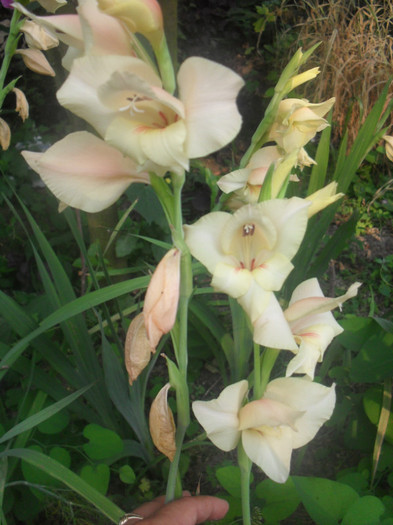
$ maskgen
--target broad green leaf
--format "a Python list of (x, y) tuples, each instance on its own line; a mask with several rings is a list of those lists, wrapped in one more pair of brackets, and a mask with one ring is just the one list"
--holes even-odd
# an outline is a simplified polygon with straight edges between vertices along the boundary
[(43, 422), (39, 424), (37, 428), (41, 433), (50, 435), (59, 433), (67, 427), (69, 423), (70, 418), (69, 413), (65, 411), (61, 411), (53, 415)]
[(99, 492), (104, 495), (105, 495), (108, 489), (110, 478), (110, 470), (107, 464), (99, 464), (97, 465), (85, 465), (81, 470), (80, 477)]
[(381, 521), (380, 519), (385, 511), (385, 506), (379, 498), (369, 495), (360, 498), (352, 504), (345, 514), (342, 521), (342, 525), (380, 525)]
[(90, 441), (82, 446), (84, 451), (92, 460), (101, 460), (108, 459), (122, 452), (124, 446), (123, 441), (118, 434), (111, 430), (93, 423), (86, 426), (83, 431), (83, 436)]
[(385, 378), (393, 376), (393, 334), (386, 332), (379, 328), (379, 333), (373, 335), (366, 340), (358, 354), (353, 360), (351, 365), (350, 376), (353, 381), (361, 383), (382, 382)]
[[(320, 189), (324, 186), (327, 174), (330, 150), (331, 126), (329, 125), (321, 133), (315, 158), (316, 164), (312, 167), (310, 179), (307, 192), (308, 196)], [(326, 119), (331, 125), (332, 113), (332, 109)]]
[(269, 479), (267, 479), (258, 484), (255, 489), (255, 493), (257, 497), (264, 500), (264, 503), (262, 507), (262, 514), (267, 523), (275, 523), (285, 519), (291, 515), (297, 508), (300, 503), (300, 498), (291, 477), (289, 477), (287, 481), (282, 484), (276, 483)]
[[(217, 468), (215, 473), (218, 480), (220, 484), (232, 497), (240, 499), (241, 495), (240, 468), (237, 466), (232, 466), (230, 465), (228, 466)], [(253, 476), (251, 472), (250, 484), (253, 480)]]
[(125, 512), (112, 502), (97, 491), (77, 475), (56, 461), (42, 453), (33, 450), (25, 449), (9, 449), (0, 453), (0, 457), (17, 457), (24, 460), (41, 469), (48, 474), (62, 482), (96, 507), (101, 513), (109, 518), (113, 523), (117, 524)]
[(322, 478), (293, 476), (292, 479), (303, 504), (310, 516), (317, 525), (337, 525), (349, 508), (359, 497), (357, 493), (349, 486), (332, 480)]

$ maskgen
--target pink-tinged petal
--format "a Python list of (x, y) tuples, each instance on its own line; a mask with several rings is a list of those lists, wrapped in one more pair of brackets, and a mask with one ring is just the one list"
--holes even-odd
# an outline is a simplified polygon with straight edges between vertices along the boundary
[(206, 432), (210, 440), (220, 449), (226, 451), (232, 450), (236, 447), (240, 437), (240, 432), (238, 429), (238, 413), (248, 389), (248, 382), (244, 380), (227, 387), (223, 390), (217, 399), (210, 401), (195, 401), (192, 406), (195, 416)]
[(242, 431), (242, 443), (245, 451), (250, 460), (261, 468), (269, 478), (278, 483), (284, 483), (287, 479), (289, 475), (291, 455), (292, 453), (292, 441), (293, 431), (288, 427), (279, 427), (275, 428), (267, 427), (263, 427), (260, 429)]
[(275, 253), (273, 256), (264, 261), (262, 265), (255, 268), (252, 272), (253, 277), (260, 286), (267, 291), (279, 291), (281, 288), (285, 280), (293, 269), (293, 265), (287, 258), (287, 257), (279, 253)]
[(98, 8), (96, 0), (79, 0), (79, 6), (77, 9), (82, 25), (85, 49), (85, 54), (98, 54), (134, 56), (134, 52), (132, 46), (130, 37), (120, 20), (103, 12)]
[(219, 262), (216, 266), (213, 274), (212, 285), (217, 291), (224, 292), (232, 297), (237, 298), (247, 293), (251, 285), (253, 279), (251, 273), (248, 269), (235, 268), (227, 263)]
[(152, 347), (156, 348), (163, 334), (168, 333), (173, 327), (175, 322), (179, 298), (180, 282), (180, 264), (181, 254), (178, 249), (170, 249), (161, 260), (153, 274), (146, 292), (143, 311), (147, 336)]
[(252, 401), (240, 409), (239, 416), (239, 430), (246, 430), (263, 426), (276, 427), (282, 425), (288, 426), (295, 430), (296, 430), (296, 420), (304, 413), (295, 410), (281, 402), (265, 398), (258, 400)]
[(98, 212), (113, 204), (132, 182), (140, 182), (149, 183), (149, 177), (147, 173), (137, 172), (135, 164), (129, 159), (124, 157), (118, 151), (88, 132), (77, 132), (69, 135), (52, 146), (44, 153), (36, 153), (25, 151), (21, 153), (26, 161), (41, 177), (44, 182), (60, 201), (70, 206), (90, 212)]
[[(264, 311), (253, 324), (254, 330), (253, 338), (256, 343), (268, 347), (297, 352), (298, 347), (292, 334), (291, 329), (285, 318), (282, 310), (273, 292), (271, 293), (269, 303), (267, 307)], [(241, 305), (241, 299), (239, 301)]]
[(264, 396), (266, 398), (282, 402), (288, 405), (293, 409), (305, 413), (297, 420), (296, 427), (297, 431), (293, 433), (293, 448), (298, 448), (311, 441), (321, 427), (331, 416), (333, 412), (336, 398), (334, 384), (331, 388), (309, 381), (310, 380), (291, 377), (287, 377), (274, 380), (268, 384)]
[(345, 294), (336, 298), (332, 298), (324, 297), (319, 285), (317, 279), (313, 278), (302, 283), (295, 289), (288, 307), (285, 312), (285, 316), (288, 321), (292, 323), (302, 318), (312, 315), (328, 312), (337, 307), (341, 307), (342, 303), (351, 298), (357, 295), (358, 288), (361, 286), (361, 283), (355, 283), (351, 285)]
[(189, 248), (192, 255), (201, 262), (208, 270), (212, 275), (218, 262), (230, 262), (226, 258), (221, 249), (221, 245), (222, 233), (227, 222), (231, 219), (231, 214), (224, 212), (213, 212), (204, 216), (193, 224), (184, 226), (185, 241)]
[(195, 158), (207, 155), (221, 148), (233, 140), (240, 130), (242, 120), (237, 108), (236, 99), (238, 93), (245, 83), (239, 76), (228, 68), (206, 59), (198, 57), (192, 57), (184, 61), (179, 70), (178, 76), (179, 96), (185, 107), (187, 128), (187, 141), (186, 150), (189, 158)]

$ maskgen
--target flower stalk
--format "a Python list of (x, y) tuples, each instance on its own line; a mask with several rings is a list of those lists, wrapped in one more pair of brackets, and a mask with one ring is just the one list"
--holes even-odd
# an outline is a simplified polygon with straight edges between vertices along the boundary
[(246, 454), (242, 445), (241, 441), (240, 441), (237, 448), (238, 460), (238, 464), (240, 469), (241, 481), (241, 499), (242, 503), (243, 525), (251, 525), (250, 497), (250, 485), (251, 471), (252, 463)]

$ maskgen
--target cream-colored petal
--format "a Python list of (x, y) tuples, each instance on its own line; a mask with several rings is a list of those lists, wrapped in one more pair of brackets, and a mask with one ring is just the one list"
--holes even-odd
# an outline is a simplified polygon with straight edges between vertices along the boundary
[(251, 273), (248, 269), (237, 268), (227, 263), (219, 262), (216, 266), (213, 273), (212, 286), (219, 291), (227, 294), (234, 298), (237, 298), (245, 294), (249, 289), (253, 278)]
[(197, 401), (193, 402), (192, 406), (195, 416), (207, 433), (210, 440), (220, 449), (226, 451), (232, 450), (236, 447), (240, 437), (240, 432), (238, 429), (238, 413), (248, 389), (248, 382), (244, 380), (227, 387), (223, 390), (217, 399), (210, 401)]
[(189, 248), (192, 255), (204, 265), (212, 275), (217, 265), (220, 261), (229, 263), (230, 259), (225, 259), (225, 254), (222, 252), (221, 245), (222, 234), (226, 224), (231, 218), (231, 214), (224, 212), (212, 212), (202, 217), (192, 225), (184, 226), (185, 241)]
[(54, 12), (59, 8), (67, 4), (67, 0), (37, 0), (40, 5), (50, 12)]
[(312, 380), (314, 379), (315, 369), (316, 365), (320, 360), (321, 354), (319, 348), (319, 343), (312, 344), (308, 341), (302, 341), (300, 345), (298, 354), (294, 357), (290, 361), (287, 366), (286, 373), (286, 377), (292, 376), (294, 374), (304, 374)]
[(273, 256), (264, 261), (262, 265), (255, 268), (252, 272), (252, 276), (261, 287), (267, 291), (279, 291), (281, 288), (285, 280), (293, 269), (293, 265), (285, 256), (280, 253), (275, 253)]
[(321, 427), (331, 416), (333, 412), (336, 398), (334, 385), (330, 388), (310, 381), (306, 379), (290, 377), (276, 379), (269, 383), (263, 397), (276, 400), (286, 404), (296, 410), (305, 413), (297, 420), (296, 427), (297, 431), (293, 433), (293, 448), (298, 448), (311, 441)]
[[(253, 338), (255, 342), (266, 347), (275, 348), (285, 350), (289, 350), (297, 352), (298, 348), (292, 334), (291, 329), (285, 318), (282, 310), (273, 292), (270, 292), (270, 300), (268, 305), (261, 315), (253, 323), (254, 331)], [(241, 298), (238, 303), (242, 303)]]
[(358, 290), (362, 283), (353, 283), (344, 295), (334, 298), (324, 297), (316, 278), (312, 278), (298, 285), (293, 294), (288, 307), (285, 312), (285, 316), (288, 321), (292, 323), (300, 319), (308, 316), (327, 312), (337, 307), (341, 306), (343, 302), (357, 295)]
[(192, 57), (184, 61), (179, 70), (178, 76), (179, 96), (185, 107), (187, 130), (187, 140), (186, 149), (189, 159), (207, 155), (221, 148), (233, 140), (240, 130), (242, 120), (236, 105), (236, 98), (244, 82), (236, 73), (221, 65), (200, 57)]
[(227, 194), (240, 189), (244, 187), (248, 180), (251, 173), (250, 169), (244, 168), (229, 173), (221, 177), (220, 178), (217, 183), (218, 187), (225, 193)]
[(311, 205), (308, 209), (308, 216), (309, 218), (320, 211), (344, 196), (344, 193), (336, 193), (337, 186), (337, 182), (332, 182), (326, 186), (306, 197), (306, 200), (310, 201)]
[(258, 319), (266, 310), (269, 306), (272, 299), (272, 292), (268, 292), (263, 289), (253, 280), (251, 284), (249, 289), (246, 294), (238, 298), (239, 303), (243, 308), (249, 316), (252, 323), (255, 323)]
[(282, 427), (274, 428), (267, 427), (257, 430), (246, 430), (242, 432), (242, 443), (245, 451), (250, 460), (261, 468), (269, 478), (278, 483), (285, 483), (289, 475), (292, 450), (292, 439), (293, 433), (291, 429), (287, 427)]
[(149, 183), (149, 175), (143, 172), (138, 173), (135, 165), (130, 159), (123, 157), (121, 153), (93, 135), (86, 132), (77, 132), (69, 135), (49, 148), (45, 153), (21, 152), (27, 162), (40, 176), (57, 198), (68, 205), (90, 212), (98, 212), (113, 204), (132, 182), (140, 182)]

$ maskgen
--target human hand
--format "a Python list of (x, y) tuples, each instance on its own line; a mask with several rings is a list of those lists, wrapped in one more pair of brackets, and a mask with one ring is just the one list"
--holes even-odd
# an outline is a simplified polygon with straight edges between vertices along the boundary
[(150, 502), (144, 504), (133, 511), (144, 518), (142, 520), (131, 517), (122, 523), (126, 525), (156, 525), (195, 525), (200, 524), (208, 520), (218, 520), (223, 518), (228, 510), (228, 503), (224, 500), (211, 496), (192, 496), (188, 493), (183, 493), (183, 497), (165, 505), (165, 497), (161, 496)]

